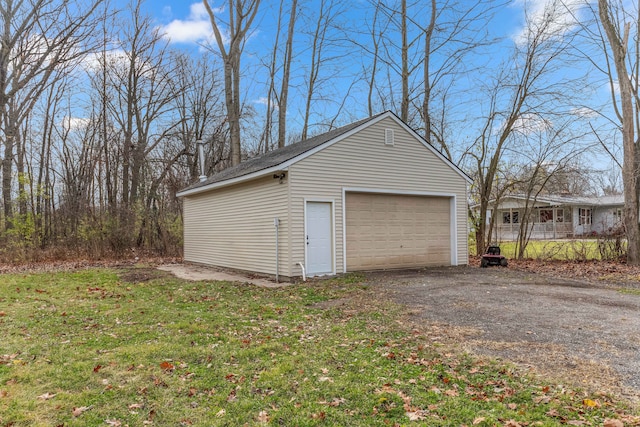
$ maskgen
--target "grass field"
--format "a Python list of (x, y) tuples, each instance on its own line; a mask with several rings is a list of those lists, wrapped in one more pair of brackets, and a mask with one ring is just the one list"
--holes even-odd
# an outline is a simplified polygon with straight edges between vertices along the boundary
[[(578, 260), (591, 260), (600, 258), (598, 247), (598, 243), (596, 239), (582, 239), (578, 240), (533, 240), (529, 242), (525, 251), (525, 258), (536, 259)], [(516, 251), (516, 242), (501, 242), (500, 246), (503, 252), (510, 257), (515, 257)]]
[[(616, 241), (599, 241), (596, 239), (577, 239), (573, 240), (566, 239), (562, 240), (530, 240), (525, 251), (525, 258), (539, 260), (556, 260), (577, 261), (598, 260), (602, 259), (602, 253), (604, 252), (605, 258), (616, 259), (620, 256), (620, 250), (616, 250)], [(498, 243), (502, 253), (509, 258), (516, 258), (516, 242), (510, 241), (507, 241)], [(470, 249), (475, 251), (475, 242), (470, 242)], [(626, 243), (622, 241), (620, 244), (623, 250)]]
[[(590, 395), (541, 379), (523, 375), (511, 367), (446, 350), (415, 327), (404, 323), (399, 307), (376, 299), (376, 292), (360, 284), (358, 275), (271, 290), (222, 282), (186, 282), (151, 269), (141, 267), (127, 270), (92, 270), (39, 274), (0, 275), (0, 426), (239, 426), (244, 425), (327, 426), (448, 425), (508, 426), (601, 425), (609, 418), (640, 423), (636, 411), (605, 395)], [(354, 304), (333, 305), (335, 299), (348, 297)]]

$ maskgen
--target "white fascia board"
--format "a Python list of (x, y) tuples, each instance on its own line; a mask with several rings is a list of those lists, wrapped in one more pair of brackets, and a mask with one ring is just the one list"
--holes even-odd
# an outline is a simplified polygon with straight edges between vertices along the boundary
[(219, 188), (239, 183), (282, 171), (286, 171), (289, 170), (280, 164), (278, 165), (234, 178), (217, 182), (176, 193), (176, 197), (181, 197), (193, 195)]

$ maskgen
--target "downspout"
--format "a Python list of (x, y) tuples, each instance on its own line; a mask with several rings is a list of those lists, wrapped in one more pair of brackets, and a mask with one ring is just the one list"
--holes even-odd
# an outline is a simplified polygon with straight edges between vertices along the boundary
[(299, 265), (302, 271), (303, 281), (306, 281), (306, 275), (304, 266), (302, 262), (298, 262), (295, 264)]
[(279, 218), (274, 218), (275, 234), (275, 269), (276, 283), (279, 283), (279, 244), (278, 240), (279, 234)]

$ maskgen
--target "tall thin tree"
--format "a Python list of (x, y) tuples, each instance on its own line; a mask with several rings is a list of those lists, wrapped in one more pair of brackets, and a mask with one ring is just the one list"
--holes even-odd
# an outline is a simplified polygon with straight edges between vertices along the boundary
[[(240, 89), (241, 75), (240, 62), (247, 35), (259, 9), (260, 0), (229, 0), (227, 6), (228, 18), (228, 40), (223, 35), (214, 11), (207, 0), (202, 0), (210, 19), (219, 52), (223, 61), (224, 71), (225, 101), (230, 132), (231, 148), (231, 165), (238, 165), (241, 161), (241, 129), (240, 125), (241, 115), (241, 96)], [(224, 43), (228, 41), (228, 47)]]

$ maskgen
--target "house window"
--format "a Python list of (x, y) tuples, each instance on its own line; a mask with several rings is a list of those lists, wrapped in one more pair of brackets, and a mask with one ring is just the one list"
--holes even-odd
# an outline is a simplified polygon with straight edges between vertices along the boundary
[(618, 208), (619, 209), (614, 209), (613, 214), (614, 219), (614, 223), (617, 223), (622, 222), (622, 209)]
[(539, 211), (540, 215), (540, 223), (554, 222), (553, 221), (553, 213), (554, 215), (553, 209), (542, 209)]
[(578, 225), (590, 225), (592, 222), (592, 213), (591, 209), (589, 209), (579, 208), (578, 213)]
[(564, 221), (564, 209), (556, 209), (556, 217), (555, 221), (559, 223), (565, 222)]
[(519, 222), (519, 212), (517, 211), (506, 211), (504, 212), (503, 213), (503, 224), (518, 224)]

